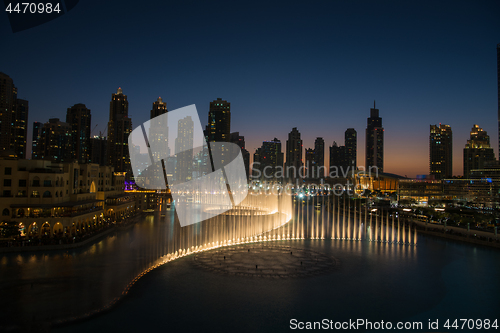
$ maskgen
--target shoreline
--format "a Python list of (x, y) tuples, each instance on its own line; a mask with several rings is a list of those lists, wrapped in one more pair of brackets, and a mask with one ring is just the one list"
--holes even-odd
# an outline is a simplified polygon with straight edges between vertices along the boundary
[(139, 221), (138, 217), (142, 217), (144, 214), (140, 214), (133, 217), (131, 217), (122, 225), (114, 225), (107, 229), (91, 237), (81, 241), (75, 243), (65, 244), (46, 245), (26, 246), (0, 247), (0, 254), (5, 253), (27, 252), (36, 251), (48, 251), (65, 250), (77, 248), (82, 247), (98, 240), (114, 231), (127, 230)]

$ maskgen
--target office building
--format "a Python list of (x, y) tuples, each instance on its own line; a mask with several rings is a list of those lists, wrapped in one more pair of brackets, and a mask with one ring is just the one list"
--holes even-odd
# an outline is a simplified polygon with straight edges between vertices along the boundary
[(429, 149), (430, 155), (430, 175), (434, 175), (435, 179), (452, 178), (452, 131), (449, 125), (440, 124), (438, 125), (430, 125)]
[(379, 173), (383, 172), (384, 156), (384, 130), (382, 126), (382, 119), (379, 115), (379, 109), (376, 109), (374, 101), (374, 108), (370, 108), (370, 116), (367, 120), (366, 137), (366, 148), (365, 152), (366, 156), (365, 163), (365, 170), (368, 172), (375, 172), (374, 166)]
[(71, 136), (72, 140), (71, 144), (72, 154), (72, 158), (80, 163), (90, 163), (91, 159), (91, 109), (86, 108), (85, 104), (78, 103), (67, 109), (66, 122), (71, 128)]
[(112, 98), (110, 102), (110, 107), (108, 127), (107, 147), (108, 165), (114, 167), (115, 172), (127, 172), (126, 178), (132, 177), (131, 171), (130, 158), (128, 146), (128, 137), (132, 130), (132, 122), (128, 115), (128, 105), (127, 95), (124, 95), (122, 89), (118, 88), (117, 92), (112, 94)]
[(464, 177), (467, 178), (471, 176), (471, 171), (477, 169), (483, 169), (485, 165), (494, 161), (495, 160), (493, 148), (490, 145), (490, 138), (484, 130), (475, 124), (472, 128), (470, 133), (470, 137), (465, 146), (463, 153), (463, 167)]
[(302, 156), (303, 152), (303, 145), (300, 133), (295, 126), (288, 135), (288, 139), (286, 143), (286, 158), (285, 177), (290, 180), (295, 180), (293, 179), (299, 178), (299, 171), (303, 164)]
[(210, 103), (209, 111), (208, 124), (206, 130), (206, 134), (210, 142), (230, 142), (230, 124), (231, 120), (230, 103), (220, 98), (218, 98)]

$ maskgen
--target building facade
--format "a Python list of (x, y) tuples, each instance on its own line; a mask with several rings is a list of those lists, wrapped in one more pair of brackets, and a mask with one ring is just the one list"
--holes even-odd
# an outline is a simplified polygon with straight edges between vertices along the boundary
[(7, 159), (0, 159), (0, 210), (2, 214), (2, 222), (13, 221), (18, 225), (21, 236), (33, 237), (74, 236), (83, 235), (97, 229), (107, 223), (118, 221), (137, 212), (135, 194), (125, 193), (125, 173), (115, 173), (112, 167), (100, 166), (96, 164), (56, 163), (46, 160), (29, 160)]
[(17, 98), (17, 89), (14, 85), (13, 80), (6, 74), (0, 72), (0, 151), (4, 155), (24, 159), (26, 158), (29, 104), (27, 100)]
[(365, 155), (366, 153), (365, 166), (366, 170), (369, 170), (374, 167), (378, 168), (378, 172), (383, 172), (384, 160), (384, 130), (382, 126), (382, 119), (379, 115), (379, 109), (375, 109), (375, 101), (374, 103), (374, 108), (370, 108), (370, 116), (367, 120), (366, 137), (366, 146)]
[(71, 148), (72, 158), (80, 163), (91, 163), (91, 110), (87, 108), (84, 104), (78, 103), (67, 109), (66, 122), (71, 128)]
[(208, 141), (213, 142), (230, 142), (230, 126), (231, 118), (230, 103), (220, 98), (218, 98), (210, 103), (207, 130)]
[(299, 177), (299, 173), (300, 169), (303, 165), (303, 145), (300, 133), (295, 126), (288, 135), (288, 139), (286, 143), (286, 160), (285, 175), (288, 179), (293, 180)]
[(473, 169), (483, 169), (485, 165), (494, 161), (495, 160), (493, 148), (490, 145), (490, 138), (484, 130), (475, 124), (472, 128), (470, 134), (470, 138), (467, 142), (463, 151), (463, 168), (464, 178), (469, 178)]
[(438, 125), (430, 125), (429, 150), (430, 155), (429, 160), (430, 175), (434, 175), (436, 179), (450, 178), (453, 176), (452, 159), (452, 131), (449, 125), (440, 124)]
[(127, 178), (132, 177), (129, 151), (128, 146), (128, 138), (132, 130), (132, 122), (128, 115), (128, 103), (127, 96), (123, 94), (122, 88), (118, 88), (117, 93), (112, 94), (112, 98), (110, 104), (110, 109), (108, 126), (107, 149), (108, 160), (107, 165), (112, 166), (116, 172), (126, 172)]

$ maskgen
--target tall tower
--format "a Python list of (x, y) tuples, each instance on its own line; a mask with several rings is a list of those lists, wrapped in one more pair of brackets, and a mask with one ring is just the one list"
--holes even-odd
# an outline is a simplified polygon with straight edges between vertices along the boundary
[(319, 137), (317, 137), (315, 141), (314, 148), (314, 168), (312, 169), (313, 173), (311, 175), (312, 178), (324, 178), (325, 165), (324, 161), (325, 149), (325, 143), (323, 138)]
[(91, 109), (86, 108), (85, 104), (78, 103), (67, 109), (66, 122), (71, 126), (72, 148), (72, 158), (82, 164), (91, 162), (91, 142), (90, 138), (91, 130)]
[[(150, 121), (151, 126), (149, 129), (149, 143), (151, 147), (155, 147), (152, 149), (152, 154), (155, 160), (160, 160), (165, 155), (170, 157), (170, 149), (168, 145), (168, 137), (169, 133), (168, 122), (162, 118), (158, 118), (151, 122)], [(166, 102), (163, 102), (162, 98), (158, 97), (157, 101), (154, 102), (152, 109), (150, 112), (150, 119), (152, 119), (168, 112), (167, 106)]]
[(29, 109), (28, 100), (17, 99), (17, 88), (14, 86), (13, 81), (7, 74), (0, 72), (0, 152), (2, 151), (10, 156), (22, 159), (26, 159), (26, 153), (28, 114)]
[(470, 134), (470, 138), (465, 146), (463, 154), (463, 163), (464, 177), (470, 177), (472, 170), (477, 169), (481, 169), (485, 166), (486, 162), (495, 161), (494, 152), (490, 145), (490, 138), (484, 130), (475, 124), (472, 128)]
[(230, 103), (220, 98), (216, 98), (218, 99), (210, 103), (209, 112), (209, 116), (207, 129), (208, 139), (211, 142), (217, 141), (220, 142), (230, 142), (230, 122), (231, 120)]
[(383, 162), (384, 130), (382, 126), (382, 119), (379, 115), (379, 109), (375, 109), (375, 100), (374, 103), (374, 108), (370, 108), (370, 116), (367, 120), (366, 137), (366, 155), (365, 166), (367, 173), (371, 167), (377, 167), (377, 172), (383, 172)]
[(347, 166), (349, 166), (351, 171), (352, 170), (357, 168), (357, 133), (355, 129), (353, 128), (348, 128), (345, 132), (345, 157)]
[(283, 168), (283, 154), (281, 150), (281, 141), (276, 138), (270, 141), (264, 141), (260, 150), (260, 169), (262, 173), (261, 178), (266, 181), (278, 180), (276, 176), (279, 171)]
[(289, 133), (287, 142), (286, 143), (286, 162), (285, 175), (290, 179), (294, 179), (299, 177), (300, 168), (303, 164), (302, 160), (303, 146), (300, 133), (297, 128), (293, 128), (291, 132)]
[(177, 137), (175, 140), (175, 151), (177, 158), (177, 162), (175, 171), (176, 173), (176, 180), (180, 182), (184, 182), (192, 180), (193, 154), (194, 128), (194, 123), (190, 115), (178, 121), (178, 132)]
[(39, 155), (40, 153), (40, 146), (39, 148), (41, 136), (42, 133), (43, 123), (39, 122), (35, 122), (33, 123), (32, 142), (32, 150), (31, 159), (40, 159)]
[(430, 174), (435, 176), (436, 179), (451, 178), (453, 170), (452, 167), (452, 131), (449, 125), (440, 124), (438, 125), (430, 125), (429, 149), (430, 155)]
[(110, 103), (110, 109), (108, 127), (107, 149), (108, 155), (108, 165), (113, 166), (115, 172), (127, 172), (127, 178), (132, 176), (131, 173), (130, 156), (128, 146), (128, 137), (132, 130), (132, 122), (128, 115), (128, 105), (127, 96), (123, 94), (122, 88), (118, 88), (117, 93), (112, 94), (112, 99)]
[(39, 155), (39, 159), (48, 160), (55, 162), (70, 162), (73, 160), (72, 137), (71, 138), (72, 129), (70, 125), (64, 122), (62, 122), (57, 118), (51, 118), (48, 122), (43, 125), (38, 147)]
[(240, 136), (238, 132), (232, 132), (234, 133), (230, 133), (230, 142), (237, 144), (242, 150), (242, 154), (245, 166), (245, 168), (247, 175), (247, 179), (249, 176), (250, 158), (250, 154), (248, 150), (246, 150), (245, 145), (245, 140), (244, 136)]

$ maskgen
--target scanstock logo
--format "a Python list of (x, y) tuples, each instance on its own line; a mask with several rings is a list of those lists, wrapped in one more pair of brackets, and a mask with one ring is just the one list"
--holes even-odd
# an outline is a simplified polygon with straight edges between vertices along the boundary
[(227, 142), (207, 142), (204, 135), (195, 105), (191, 105), (182, 108), (167, 112), (148, 121), (133, 130), (128, 139), (131, 164), (136, 185), (142, 188), (158, 190), (169, 188), (175, 204), (175, 210), (181, 226), (185, 226), (200, 222), (228, 211), (243, 201), (248, 193), (248, 186), (245, 168), (241, 149), (238, 145)]

